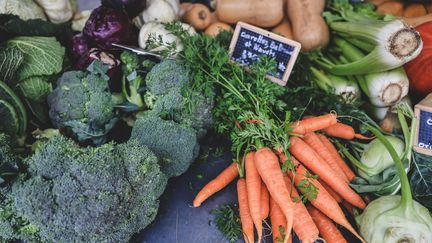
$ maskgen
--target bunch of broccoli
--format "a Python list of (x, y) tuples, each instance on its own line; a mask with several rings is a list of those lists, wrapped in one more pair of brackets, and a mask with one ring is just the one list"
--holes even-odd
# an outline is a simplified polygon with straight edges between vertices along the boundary
[(107, 134), (113, 127), (118, 119), (115, 113), (115, 105), (112, 94), (109, 92), (108, 78), (105, 73), (107, 70), (100, 62), (96, 61), (90, 67), (90, 71), (70, 71), (66, 72), (58, 79), (57, 86), (48, 96), (48, 103), (50, 108), (49, 113), (50, 118), (54, 126), (64, 131), (81, 142), (90, 142), (96, 145), (100, 145), (105, 143)]
[(145, 77), (145, 91), (143, 101), (147, 109), (141, 113), (134, 125), (132, 132), (132, 138), (136, 139), (153, 150), (160, 159), (160, 164), (163, 171), (168, 177), (177, 176), (185, 172), (194, 160), (198, 157), (199, 151), (199, 146), (198, 141), (206, 132), (212, 123), (213, 93), (205, 94), (194, 87), (187, 67), (182, 62), (175, 60), (167, 59), (155, 65)]
[(26, 237), (9, 232), (5, 229), (14, 229), (14, 225), (6, 226), (0, 209), (0, 236), (5, 240), (22, 239), (31, 239), (32, 234), (37, 234), (42, 241), (53, 242), (127, 242), (133, 234), (144, 228), (155, 218), (158, 208), (158, 199), (164, 190), (168, 178), (160, 171), (157, 158), (150, 149), (133, 140), (117, 145), (110, 143), (96, 148), (92, 147), (82, 148), (71, 140), (59, 134), (49, 140), (32, 156), (25, 160), (29, 168), (29, 176), (16, 181), (13, 185), (9, 195), (11, 200), (6, 200), (3, 209), (14, 214), (9, 218), (20, 219), (21, 229), (26, 229), (30, 236)]

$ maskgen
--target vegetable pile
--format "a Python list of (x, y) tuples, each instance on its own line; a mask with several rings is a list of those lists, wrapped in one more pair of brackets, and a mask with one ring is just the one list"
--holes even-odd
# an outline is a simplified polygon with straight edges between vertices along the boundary
[[(352, 3), (347, 0), (318, 1), (282, 0), (227, 0), (211, 1), (210, 5), (172, 0), (103, 0), (96, 9), (79, 12), (75, 0), (0, 0), (0, 152), (0, 240), (38, 242), (127, 242), (157, 217), (160, 199), (170, 178), (182, 175), (219, 136), (229, 141), (233, 160), (227, 167), (198, 191), (192, 187), (194, 210), (206, 210), (199, 207), (231, 183), (236, 183), (238, 201), (213, 210), (216, 226), (229, 241), (262, 242), (271, 234), (272, 242), (313, 242), (322, 239), (328, 242), (432, 242), (432, 170), (431, 157), (413, 150), (418, 120), (412, 106), (432, 91), (428, 65), (431, 59), (431, 5), (407, 4), (397, 1), (369, 1), (365, 3)], [(231, 61), (228, 48), (234, 26), (240, 20), (266, 29), (301, 43), (302, 49), (285, 88), (268, 80), (267, 75), (275, 71), (276, 61), (262, 55), (247, 69)]]

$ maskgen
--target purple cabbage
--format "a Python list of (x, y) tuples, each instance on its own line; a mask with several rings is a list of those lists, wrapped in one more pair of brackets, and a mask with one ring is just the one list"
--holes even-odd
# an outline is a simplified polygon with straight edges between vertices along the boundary
[(74, 35), (71, 41), (71, 46), (70, 53), (71, 57), (75, 60), (79, 60), (80, 58), (88, 53), (90, 48), (87, 40), (82, 33), (81, 33)]
[(103, 6), (101, 6), (95, 9), (94, 9), (85, 25), (83, 32), (84, 36), (89, 40), (90, 40), (93, 45), (102, 49), (111, 49), (112, 43), (122, 43), (126, 42), (131, 32), (132, 27), (127, 15), (121, 11)]

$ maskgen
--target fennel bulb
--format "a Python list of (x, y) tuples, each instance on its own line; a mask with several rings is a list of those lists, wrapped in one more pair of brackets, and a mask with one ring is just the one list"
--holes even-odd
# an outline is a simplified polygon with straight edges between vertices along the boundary
[(369, 98), (372, 105), (379, 107), (385, 107), (394, 105), (401, 101), (401, 99), (407, 95), (409, 90), (409, 81), (404, 69), (401, 67), (396, 69), (384, 72), (376, 73), (365, 75), (361, 85), (363, 91)]
[(361, 20), (350, 22), (334, 22), (329, 24), (331, 29), (341, 36), (347, 36), (351, 38), (357, 38), (366, 43), (375, 45), (374, 49), (361, 59), (355, 60), (345, 64), (334, 65), (330, 68), (330, 72), (337, 75), (354, 75), (363, 74), (386, 71), (400, 67), (413, 59), (419, 55), (423, 47), (423, 43), (418, 32), (413, 28), (408, 26), (400, 20), (395, 19), (391, 21), (373, 20)]
[(368, 205), (360, 216), (356, 217), (356, 221), (359, 226), (360, 233), (367, 242), (374, 243), (428, 243), (432, 242), (432, 218), (427, 208), (413, 200), (407, 175), (403, 165), (403, 161), (411, 159), (416, 119), (411, 109), (409, 113), (412, 120), (410, 132), (408, 128), (404, 115), (398, 113), (404, 133), (407, 149), (401, 159), (395, 149), (385, 136), (377, 129), (367, 124), (369, 129), (384, 145), (393, 159), (401, 182), (401, 196), (395, 195), (382, 197), (373, 201)]
[(309, 67), (313, 75), (313, 80), (317, 86), (328, 93), (332, 93), (337, 95), (341, 97), (342, 101), (345, 103), (352, 103), (357, 100), (361, 96), (361, 92), (359, 86), (355, 80), (348, 80), (347, 78), (339, 76), (327, 74), (322, 71), (317, 69), (313, 67)]
[[(362, 166), (358, 167), (358, 176), (365, 178), (376, 175), (380, 173), (386, 169), (395, 164), (390, 154), (386, 149), (383, 143), (378, 139), (376, 138), (366, 145), (364, 151), (361, 156), (361, 160)], [(396, 137), (392, 136), (385, 136), (386, 138), (391, 144), (395, 149), (399, 157), (403, 155), (405, 145), (403, 141)]]

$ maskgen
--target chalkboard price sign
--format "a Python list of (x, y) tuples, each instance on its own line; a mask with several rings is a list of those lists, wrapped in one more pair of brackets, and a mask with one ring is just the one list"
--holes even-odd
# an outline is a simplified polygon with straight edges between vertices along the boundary
[(276, 73), (266, 76), (272, 81), (281, 85), (286, 85), (289, 76), (301, 48), (301, 44), (270, 32), (242, 22), (238, 22), (229, 49), (230, 55), (230, 59), (245, 66), (249, 66), (254, 62), (258, 60), (259, 56), (263, 55), (268, 56), (276, 61)]
[(425, 99), (415, 106), (415, 115), (418, 120), (417, 125), (417, 129), (414, 144), (416, 151), (428, 155), (432, 155), (432, 94), (425, 98)]

